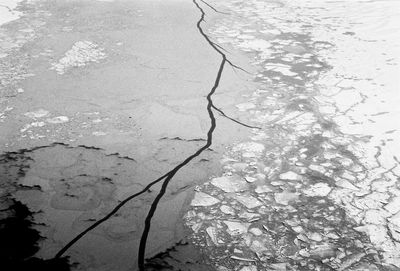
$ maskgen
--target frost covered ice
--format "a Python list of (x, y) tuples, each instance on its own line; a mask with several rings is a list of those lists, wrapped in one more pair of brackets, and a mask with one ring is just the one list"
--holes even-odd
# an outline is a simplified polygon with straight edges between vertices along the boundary
[[(260, 270), (400, 270), (400, 209), (399, 205), (400, 185), (399, 97), (398, 92), (400, 68), (400, 32), (396, 31), (400, 16), (400, 1), (264, 1), (252, 0), (247, 1), (219, 1), (216, 5), (219, 10), (229, 11), (231, 16), (216, 21), (210, 28), (212, 38), (248, 55), (252, 65), (258, 68), (253, 81), (259, 84), (252, 94), (245, 96), (249, 99), (235, 106), (262, 130), (251, 130), (250, 140), (236, 144), (227, 151), (222, 162), (225, 176), (238, 176), (248, 182), (239, 189), (230, 186), (228, 181), (212, 186), (208, 181), (199, 190), (219, 198), (220, 202), (208, 207), (192, 207), (193, 219), (184, 219), (189, 228), (195, 221), (201, 225), (193, 235), (193, 242), (199, 245), (218, 270), (246, 270), (251, 266)], [(217, 231), (218, 247), (204, 245), (208, 240), (201, 235), (207, 225), (222, 230), (226, 225), (223, 221), (234, 221), (249, 228), (234, 237)]]

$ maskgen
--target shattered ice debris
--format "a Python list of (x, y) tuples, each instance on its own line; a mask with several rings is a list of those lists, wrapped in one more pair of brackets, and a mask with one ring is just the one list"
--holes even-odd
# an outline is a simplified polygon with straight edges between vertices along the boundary
[(220, 202), (221, 201), (205, 193), (201, 192), (196, 192), (194, 197), (191, 203), (191, 206), (211, 206)]
[(254, 142), (244, 142), (246, 143), (241, 143), (234, 146), (232, 149), (235, 152), (242, 152), (242, 156), (245, 157), (256, 157), (261, 156), (261, 155), (265, 148), (263, 144)]
[(224, 224), (227, 225), (228, 229), (228, 233), (231, 235), (240, 235), (246, 233), (247, 233), (250, 223), (244, 223), (233, 221), (223, 221)]
[(69, 118), (65, 116), (60, 116), (56, 117), (47, 119), (47, 122), (54, 124), (59, 124), (64, 123), (69, 121)]
[(246, 207), (250, 209), (261, 206), (262, 204), (260, 201), (253, 197), (248, 195), (236, 195), (235, 198), (238, 201), (243, 205)]
[(46, 117), (47, 116), (49, 115), (49, 111), (42, 109), (38, 109), (38, 110), (30, 112), (25, 113), (24, 115), (28, 117), (33, 119)]
[(22, 133), (26, 131), (30, 128), (35, 127), (41, 127), (45, 126), (45, 123), (43, 122), (33, 122), (29, 124), (27, 124), (19, 131)]
[(236, 175), (232, 175), (234, 176), (224, 176), (212, 179), (211, 184), (219, 188), (225, 192), (238, 192), (245, 191), (249, 188), (247, 182), (240, 177)]
[(291, 180), (295, 181), (296, 180), (300, 180), (302, 179), (301, 175), (298, 174), (292, 171), (288, 171), (288, 172), (280, 174), (279, 177), (280, 179), (285, 180)]
[(321, 197), (326, 196), (329, 194), (332, 189), (328, 184), (324, 183), (321, 182), (313, 185), (308, 189), (304, 191), (303, 191), (305, 195), (310, 197), (319, 196)]
[(97, 44), (89, 41), (77, 41), (72, 47), (69, 51), (67, 51), (64, 57), (60, 59), (58, 63), (53, 63), (51, 69), (55, 70), (60, 75), (65, 73), (69, 69), (75, 67), (80, 67), (85, 65), (90, 62), (97, 62), (103, 59), (107, 56), (106, 55), (103, 48), (99, 48)]

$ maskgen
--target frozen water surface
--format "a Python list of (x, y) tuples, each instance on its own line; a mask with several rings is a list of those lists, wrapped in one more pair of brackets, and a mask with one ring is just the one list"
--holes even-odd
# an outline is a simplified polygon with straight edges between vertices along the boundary
[[(288, 270), (400, 270), (400, 112), (399, 107), (400, 1), (251, 0), (169, 1), (12, 1), (0, 0), (0, 141), (3, 153), (0, 160), (2, 210), (6, 210), (5, 220), (17, 217), (21, 223), (29, 222), (31, 237), (21, 243), (7, 238), (2, 244), (6, 247), (40, 247), (29, 255), (43, 260), (50, 259), (74, 237), (107, 215), (127, 197), (140, 194), (64, 252), (77, 264), (71, 270), (135, 270), (139, 259), (146, 258), (146, 270), (236, 271)], [(162, 195), (161, 182), (148, 188), (149, 183), (171, 170), (175, 173)], [(146, 249), (138, 248), (147, 228), (149, 232)], [(58, 263), (63, 266), (68, 262), (62, 257)], [(20, 255), (22, 263), (32, 264)]]

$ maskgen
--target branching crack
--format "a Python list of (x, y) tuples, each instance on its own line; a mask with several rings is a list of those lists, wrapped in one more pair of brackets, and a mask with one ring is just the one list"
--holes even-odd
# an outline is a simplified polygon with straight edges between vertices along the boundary
[(205, 1), (203, 0), (199, 0), (206, 5), (214, 11), (221, 14), (230, 15), (229, 13), (219, 11), (214, 7)]
[(261, 129), (262, 129), (261, 127), (248, 125), (239, 121), (228, 116), (220, 109), (218, 108), (214, 105), (212, 107), (217, 111), (224, 117), (238, 124), (248, 128)]
[[(153, 202), (145, 220), (145, 225), (139, 245), (138, 266), (140, 271), (145, 270), (145, 253), (148, 235), (150, 230), (152, 218), (157, 208), (158, 204), (164, 195), (166, 191), (168, 184), (178, 171), (207, 149), (212, 145), (213, 133), (216, 127), (216, 120), (212, 109), (214, 109), (223, 114), (224, 113), (213, 105), (212, 97), (219, 85), (225, 64), (227, 63), (236, 68), (244, 70), (232, 64), (221, 50), (219, 46), (212, 42), (208, 36), (204, 32), (200, 24), (204, 21), (205, 13), (196, 0), (192, 0), (194, 4), (201, 13), (201, 15), (196, 25), (200, 33), (209, 44), (222, 58), (218, 69), (214, 84), (206, 97), (207, 101), (207, 110), (210, 121), (210, 127), (207, 133), (207, 140), (205, 144), (195, 152), (174, 168), (162, 176), (150, 183), (143, 189), (120, 202), (113, 210), (80, 233), (68, 243), (56, 254), (54, 258), (59, 258), (73, 245), (89, 232), (112, 217), (121, 208), (132, 199), (148, 191), (154, 185), (162, 181), (163, 181), (161, 189)], [(203, 0), (202, 2), (206, 4)]]

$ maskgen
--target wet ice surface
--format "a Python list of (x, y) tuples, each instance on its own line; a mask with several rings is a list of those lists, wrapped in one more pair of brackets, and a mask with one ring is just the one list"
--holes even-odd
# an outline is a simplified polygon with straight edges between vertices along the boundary
[[(33, 219), (36, 225), (35, 229), (39, 230), (41, 236), (47, 237), (40, 241), (40, 247), (45, 248), (39, 251), (35, 256), (46, 259), (53, 257), (54, 249), (59, 249), (66, 240), (72, 237), (73, 232), (82, 229), (95, 217), (101, 216), (123, 196), (130, 191), (139, 190), (143, 185), (134, 182), (130, 183), (126, 182), (127, 177), (136, 169), (136, 162), (128, 157), (122, 157), (117, 154), (113, 155), (104, 154), (100, 149), (84, 147), (73, 148), (63, 144), (54, 144), (52, 145), (6, 154), (1, 157), (2, 190), (12, 194), (14, 199), (28, 206), (30, 210), (34, 212)], [(135, 238), (134, 232), (139, 233), (140, 227), (135, 226), (135, 221), (142, 212), (138, 212), (134, 203), (128, 213), (124, 213), (125, 222), (118, 217), (113, 225), (109, 225), (97, 230), (97, 234), (104, 236), (111, 243), (126, 239), (127, 235), (131, 238)], [(96, 250), (94, 245), (90, 250)]]
[[(6, 263), (11, 259), (16, 258), (22, 262), (26, 256), (18, 252), (19, 246), (34, 247), (34, 257), (41, 259), (52, 259), (55, 252), (78, 233), (105, 215), (123, 198), (142, 189), (144, 184), (139, 180), (134, 180), (131, 176), (138, 176), (137, 163), (134, 159), (116, 154), (108, 154), (99, 148), (83, 146), (74, 147), (59, 143), (7, 153), (0, 156), (0, 175), (2, 182), (0, 186), (1, 198), (0, 205), (3, 215), (1, 219), (11, 219), (10, 211), (20, 205), (29, 210), (26, 220), (34, 232), (27, 234), (25, 241), (17, 239), (19, 234), (25, 234), (29, 229), (26, 224), (13, 224), (20, 230), (13, 232), (9, 238), (17, 250), (11, 252), (9, 257), (2, 255)], [(70, 253), (73, 270), (124, 270), (133, 265), (132, 256), (143, 229), (142, 221), (146, 213), (145, 205), (152, 199), (145, 194), (143, 198), (130, 202), (129, 207), (92, 232), (88, 240), (77, 247)], [(168, 250), (148, 259), (148, 270), (160, 270), (164, 268), (185, 266), (186, 270), (209, 270), (203, 265), (199, 264), (201, 258), (187, 241), (181, 241)], [(1, 250), (7, 250), (8, 242), (0, 246)], [(1, 220), (2, 225), (8, 225), (6, 220)], [(23, 220), (23, 216), (16, 214), (17, 218)], [(3, 229), (0, 234), (5, 238)]]
[[(31, 270), (34, 258), (49, 264), (48, 269), (43, 269), (45, 265), (39, 265), (37, 270), (128, 270), (134, 267), (131, 254), (135, 254), (136, 245), (143, 231), (143, 220), (147, 211), (145, 207), (151, 200), (151, 191), (139, 199), (130, 202), (125, 210), (119, 212), (106, 223), (94, 230), (86, 241), (77, 246), (69, 253), (69, 257), (55, 260), (58, 265), (49, 266), (55, 253), (77, 234), (107, 214), (119, 202), (130, 194), (136, 193), (144, 188), (143, 178), (134, 179), (138, 177), (138, 164), (133, 158), (117, 154), (107, 154), (100, 148), (84, 146), (73, 147), (62, 143), (54, 143), (50, 145), (0, 154), (0, 176), (2, 180), (0, 187), (0, 206), (2, 214), (0, 218), (2, 242), (0, 246), (5, 266), (25, 270)], [(183, 239), (169, 249), (156, 254), (147, 260), (146, 270), (171, 270), (170, 268), (198, 271), (211, 270), (203, 262), (202, 258), (191, 244)], [(176, 206), (172, 202), (162, 207), (166, 210)], [(164, 228), (170, 222), (163, 218)], [(45, 113), (39, 110), (36, 114), (41, 116)], [(177, 199), (183, 200), (182, 195), (177, 195)]]
[(340, 1), (215, 1), (216, 8), (230, 14), (215, 21), (209, 32), (222, 46), (246, 52), (259, 71), (254, 80), (259, 82), (259, 88), (255, 89), (248, 102), (236, 105), (239, 110), (247, 112), (262, 130), (253, 130), (252, 142), (244, 142), (232, 147), (223, 160), (224, 175), (210, 180), (196, 189), (195, 196), (213, 197), (213, 204), (206, 205), (192, 204), (193, 208), (185, 214), (186, 225), (193, 231), (192, 240), (201, 248), (218, 270), (400, 270), (400, 212), (399, 117), (398, 103), (400, 36), (398, 30), (400, 6), (397, 1), (370, 1), (362, 2)]
[[(76, 235), (106, 214), (122, 200), (141, 189), (150, 182), (181, 162), (187, 154), (198, 149), (205, 141), (204, 129), (209, 126), (209, 118), (198, 117), (204, 113), (206, 101), (202, 92), (209, 91), (208, 77), (214, 78), (213, 71), (203, 74), (183, 63), (174, 70), (181, 52), (157, 50), (146, 45), (147, 40), (138, 43), (135, 35), (125, 33), (152, 34), (160, 30), (145, 31), (136, 25), (137, 17), (142, 16), (134, 4), (122, 3), (106, 7), (103, 3), (93, 8), (90, 1), (61, 1), (55, 4), (50, 1), (24, 1), (20, 8), (25, 15), (0, 29), (0, 49), (2, 60), (0, 64), (0, 110), (2, 155), (0, 173), (2, 177), (1, 190), (1, 212), (12, 219), (14, 205), (20, 204), (30, 210), (29, 219), (21, 219), (22, 226), (29, 224), (36, 233), (30, 245), (38, 247), (31, 256), (49, 260)], [(217, 151), (218, 146), (175, 177), (152, 220), (152, 231), (146, 248), (147, 268), (157, 270), (164, 269), (209, 270), (195, 248), (182, 238), (184, 234), (180, 227), (181, 209), (194, 182), (199, 182), (216, 167), (210, 162)], [(101, 227), (89, 233), (80, 243), (67, 252), (73, 270), (123, 270), (136, 268), (138, 246), (147, 212), (159, 188), (155, 186), (125, 207), (125, 211), (119, 213)], [(183, 27), (197, 37), (197, 31), (190, 15), (190, 22)], [(173, 56), (161, 65), (169, 68), (158, 69), (158, 64), (169, 53)], [(205, 52), (205, 56), (212, 55), (207, 49), (198, 48), (193, 53)], [(143, 20), (143, 25), (163, 22)], [(146, 15), (157, 16), (159, 12), (152, 10)], [(167, 35), (156, 35), (167, 41), (171, 42)], [(17, 250), (16, 255), (25, 263), (25, 259)], [(199, 15), (190, 2), (190, 10)], [(52, 142), (76, 142), (73, 145)], [(185, 78), (176, 79), (174, 72)], [(205, 57), (210, 63), (215, 60), (211, 57)], [(11, 262), (6, 256), (4, 265)], [(2, 242), (2, 251), (8, 247)], [(150, 56), (157, 53), (154, 61)], [(3, 241), (4, 231), (0, 231)], [(101, 144), (105, 149), (97, 148)], [(107, 54), (107, 61), (102, 61)]]

